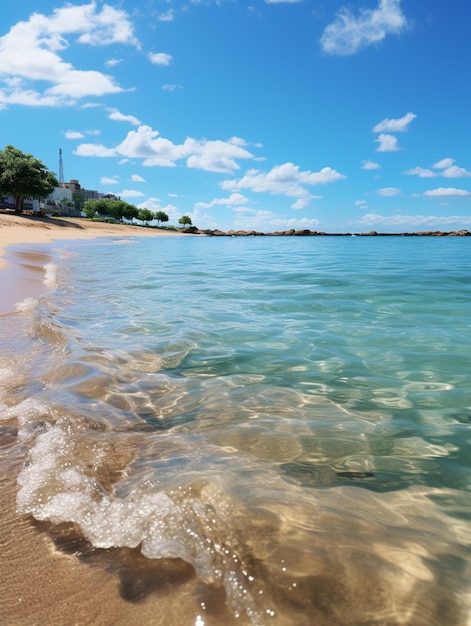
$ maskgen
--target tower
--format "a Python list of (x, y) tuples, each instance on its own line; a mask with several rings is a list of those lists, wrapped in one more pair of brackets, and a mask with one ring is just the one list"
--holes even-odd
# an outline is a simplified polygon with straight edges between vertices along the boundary
[(63, 159), (62, 156), (62, 151), (63, 150), (59, 149), (59, 183), (61, 186), (64, 182)]

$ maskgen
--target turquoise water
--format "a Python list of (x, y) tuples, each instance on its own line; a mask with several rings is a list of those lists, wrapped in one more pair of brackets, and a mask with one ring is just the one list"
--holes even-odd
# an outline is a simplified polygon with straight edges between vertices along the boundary
[[(47, 268), (49, 294), (21, 303), (18, 313), (0, 318), (0, 327), (8, 347), (3, 357), (4, 386), (21, 372), (21, 387), (14, 407), (3, 405), (3, 418), (18, 421), (18, 436), (27, 452), (27, 461), (19, 476), (18, 510), (54, 526), (68, 522), (95, 550), (136, 548), (150, 561), (185, 563), (194, 586), (194, 610), (182, 609), (180, 625), (247, 624), (349, 624), (466, 625), (470, 620), (471, 460), (471, 241), (466, 238), (341, 237), (173, 238), (78, 243), (57, 250)], [(132, 598), (132, 586), (122, 593), (138, 604), (156, 589)], [(17, 327), (13, 338), (4, 329)], [(171, 590), (178, 602), (178, 583)]]

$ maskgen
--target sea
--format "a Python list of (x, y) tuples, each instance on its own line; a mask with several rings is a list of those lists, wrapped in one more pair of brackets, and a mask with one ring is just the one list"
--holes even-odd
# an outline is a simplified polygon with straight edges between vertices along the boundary
[(105, 553), (108, 572), (111, 558), (121, 598), (138, 608), (161, 597), (182, 607), (177, 616), (134, 623), (174, 626), (278, 625), (283, 626), (469, 626), (471, 622), (471, 239), (464, 237), (377, 236), (245, 237), (162, 237), (65, 242), (34, 249), (41, 273), (42, 293), (17, 302), (14, 311), (0, 316), (0, 432), (24, 456), (17, 478), (16, 511), (52, 538), (56, 551), (66, 550), (60, 536), (75, 542), (67, 558), (89, 557), (95, 569)]

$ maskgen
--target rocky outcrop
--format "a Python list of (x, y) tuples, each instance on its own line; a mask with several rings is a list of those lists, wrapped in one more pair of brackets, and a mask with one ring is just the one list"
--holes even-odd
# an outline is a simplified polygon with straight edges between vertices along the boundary
[(346, 236), (357, 236), (368, 237), (372, 236), (379, 237), (402, 236), (432, 236), (436, 237), (453, 236), (471, 236), (471, 232), (465, 229), (450, 232), (438, 231), (405, 232), (401, 233), (379, 233), (375, 230), (365, 233), (330, 233), (319, 231), (311, 231), (307, 229), (301, 230), (292, 229), (284, 231), (278, 231), (266, 233), (252, 230), (236, 230), (223, 231), (216, 229), (208, 229), (202, 230), (192, 226), (187, 228), (183, 229), (184, 233), (219, 237), (224, 236), (228, 237), (267, 236), (311, 236), (315, 237), (324, 236), (335, 236), (339, 237)]

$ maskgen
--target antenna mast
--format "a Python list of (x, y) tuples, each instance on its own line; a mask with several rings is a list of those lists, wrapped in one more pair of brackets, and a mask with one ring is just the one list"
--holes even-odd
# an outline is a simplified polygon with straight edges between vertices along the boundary
[(62, 151), (63, 150), (59, 149), (59, 184), (63, 184), (64, 182), (63, 159), (62, 156)]

